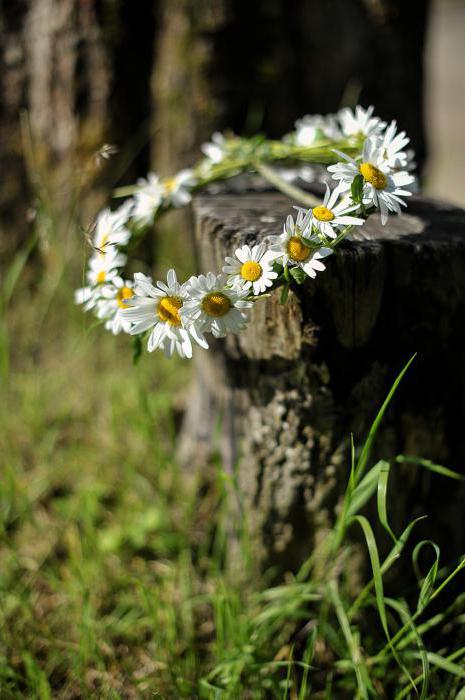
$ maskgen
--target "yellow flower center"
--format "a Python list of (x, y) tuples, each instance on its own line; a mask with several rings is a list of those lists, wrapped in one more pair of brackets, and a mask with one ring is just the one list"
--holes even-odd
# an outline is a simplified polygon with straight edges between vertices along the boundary
[(359, 171), (363, 177), (365, 181), (371, 184), (376, 190), (381, 190), (385, 188), (387, 184), (387, 177), (380, 169), (375, 166), (367, 162), (363, 163), (359, 166)]
[(246, 261), (241, 267), (240, 273), (242, 278), (247, 281), (253, 282), (257, 280), (261, 277), (262, 273), (262, 268), (260, 264), (254, 261)]
[(132, 289), (125, 286), (117, 291), (116, 297), (118, 304), (119, 308), (127, 308), (125, 302), (127, 300), (133, 297), (134, 293)]
[(161, 299), (157, 306), (157, 311), (159, 318), (173, 326), (181, 326), (181, 321), (179, 311), (183, 304), (182, 298), (175, 296), (166, 296)]
[(334, 215), (332, 211), (325, 206), (316, 206), (318, 207), (313, 208), (313, 215), (316, 219), (320, 221), (327, 222), (334, 220)]
[(209, 316), (216, 317), (221, 317), (227, 314), (231, 307), (231, 301), (226, 295), (220, 292), (212, 292), (205, 296), (202, 302), (202, 308)]
[(104, 283), (106, 278), (106, 272), (102, 270), (103, 271), (98, 272), (97, 277), (97, 283), (100, 284)]
[(291, 259), (298, 262), (302, 262), (306, 260), (310, 255), (312, 251), (311, 247), (305, 244), (300, 237), (296, 236), (292, 236), (289, 240), (287, 246), (287, 251)]
[(174, 189), (176, 185), (176, 179), (174, 178), (168, 178), (164, 179), (163, 184), (164, 190), (167, 195), (171, 193)]

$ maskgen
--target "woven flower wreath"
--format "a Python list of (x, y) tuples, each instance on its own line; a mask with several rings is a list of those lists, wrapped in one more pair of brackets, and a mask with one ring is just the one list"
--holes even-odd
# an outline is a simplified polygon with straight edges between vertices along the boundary
[[(367, 109), (357, 106), (354, 111), (346, 107), (334, 116), (307, 115), (295, 123), (296, 130), (279, 141), (271, 141), (258, 137), (247, 139), (215, 133), (211, 141), (202, 146), (204, 157), (192, 168), (181, 171), (172, 178), (161, 179), (153, 172), (133, 186), (115, 193), (129, 198), (114, 212), (107, 208), (98, 215), (92, 231), (93, 252), (88, 262), (86, 286), (76, 291), (75, 300), (87, 311), (91, 309), (113, 334), (123, 332), (137, 337), (138, 346), (145, 337), (149, 353), (161, 348), (169, 358), (175, 353), (190, 359), (194, 344), (207, 349), (209, 333), (218, 338), (242, 331), (247, 324), (250, 310), (257, 301), (278, 287), (282, 287), (281, 302), (285, 302), (289, 289), (325, 270), (325, 261), (354, 227), (362, 226), (370, 215), (379, 210), (383, 226), (391, 213), (400, 214), (404, 201), (415, 189), (413, 151), (404, 149), (410, 141), (404, 132), (398, 132), (395, 120), (388, 125), (373, 114), (373, 106)], [(221, 272), (195, 276), (180, 284), (173, 269), (168, 271), (166, 281), (154, 281), (142, 273), (136, 273), (133, 280), (125, 279), (121, 273), (127, 261), (126, 250), (133, 234), (138, 238), (166, 211), (187, 205), (196, 191), (213, 189), (214, 183), (229, 179), (238, 190), (251, 173), (257, 173), (306, 207), (295, 207), (296, 213), (287, 217), (280, 235), (270, 236), (252, 247), (245, 244), (225, 259)], [(295, 183), (317, 180), (317, 170), (312, 165), (324, 166), (326, 192), (321, 203)]]

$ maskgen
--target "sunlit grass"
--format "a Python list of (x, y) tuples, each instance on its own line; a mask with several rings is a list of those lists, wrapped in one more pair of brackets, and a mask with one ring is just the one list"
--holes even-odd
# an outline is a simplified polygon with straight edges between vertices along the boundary
[[(352, 465), (347, 464), (347, 494), (333, 531), (298, 572), (272, 588), (266, 573), (258, 573), (245, 521), (237, 522), (237, 491), (218, 463), (202, 466), (198, 473), (178, 467), (175, 440), (188, 394), (189, 364), (146, 354), (133, 366), (130, 339), (112, 337), (72, 304), (72, 289), (80, 283), (79, 253), (59, 248), (50, 268), (41, 258), (27, 263), (37, 241), (34, 235), (12, 264), (2, 282), (0, 332), (0, 628), (0, 698), (140, 698), (276, 699), (431, 698), (463, 698), (465, 680), (464, 595), (459, 593), (441, 603), (444, 588), (461, 575), (460, 562), (445, 568), (430, 544), (414, 551), (419, 579), (417, 588), (410, 586), (403, 600), (389, 597), (389, 577), (402, 560), (402, 573), (410, 568), (406, 546), (415, 540), (417, 523), (405, 523), (404, 533), (393, 533), (389, 521), (389, 470), (407, 461), (415, 468), (437, 472), (433, 478), (460, 477), (426, 460), (399, 456), (396, 463), (371, 464), (370, 447), (383, 415), (375, 420), (364, 447), (354, 452)], [(366, 503), (372, 500), (380, 528), (364, 517)], [(356, 527), (367, 543), (367, 555), (351, 539)], [(384, 559), (380, 556), (375, 534), (385, 528)], [(355, 584), (352, 570), (365, 556)], [(159, 253), (169, 265), (170, 245)], [(423, 548), (431, 552), (425, 568)]]

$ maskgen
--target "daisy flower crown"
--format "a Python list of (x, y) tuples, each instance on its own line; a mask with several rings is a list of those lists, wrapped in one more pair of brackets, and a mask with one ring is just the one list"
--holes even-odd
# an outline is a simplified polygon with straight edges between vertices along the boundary
[[(324, 272), (326, 260), (355, 227), (362, 226), (371, 214), (379, 211), (383, 226), (391, 214), (400, 214), (406, 199), (416, 188), (412, 150), (405, 150), (409, 140), (404, 132), (399, 132), (395, 120), (389, 125), (373, 114), (375, 108), (358, 106), (353, 110), (345, 108), (331, 115), (307, 115), (296, 122), (294, 131), (278, 142), (256, 137), (249, 139), (217, 133), (202, 148), (203, 156), (194, 167), (182, 170), (170, 178), (161, 178), (153, 172), (133, 186), (116, 190), (115, 197), (125, 197), (125, 202), (113, 211), (107, 208), (98, 215), (91, 231), (92, 251), (86, 270), (86, 286), (75, 291), (75, 301), (87, 311), (92, 311), (113, 334), (124, 333), (134, 336), (138, 353), (144, 341), (149, 352), (160, 349), (169, 357), (176, 353), (184, 358), (192, 358), (193, 346), (208, 348), (208, 336), (223, 337), (230, 333), (240, 333), (247, 325), (250, 308), (273, 290), (281, 288), (281, 302), (285, 303), (290, 288)], [(165, 281), (154, 282), (144, 274), (136, 273), (131, 281), (121, 272), (127, 262), (127, 247), (134, 233), (140, 239), (163, 213), (190, 204), (194, 193), (204, 190), (211, 191), (217, 181), (232, 180), (236, 191), (244, 186), (245, 174), (257, 173), (300, 204), (285, 220), (283, 230), (253, 246), (244, 245), (226, 257), (221, 271), (192, 277), (181, 284), (172, 268)], [(325, 182), (325, 196), (319, 201), (299, 186), (319, 178)]]

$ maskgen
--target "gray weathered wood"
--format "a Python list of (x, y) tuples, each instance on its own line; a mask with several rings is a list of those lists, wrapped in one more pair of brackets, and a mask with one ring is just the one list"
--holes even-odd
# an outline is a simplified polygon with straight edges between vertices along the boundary
[[(247, 332), (213, 343), (212, 351), (196, 353), (197, 382), (186, 418), (181, 448), (184, 459), (206, 459), (213, 449), (220, 449), (226, 468), (237, 468), (245, 509), (266, 561), (293, 568), (309, 553), (312, 541), (332, 520), (337, 499), (347, 479), (350, 432), (359, 444), (396, 375), (414, 351), (419, 353), (386, 419), (374, 453), (387, 458), (399, 453), (424, 456), (458, 470), (465, 470), (463, 332), (465, 317), (465, 212), (444, 203), (415, 198), (404, 216), (391, 218), (385, 228), (374, 217), (327, 261), (327, 270), (292, 294), (286, 307), (279, 304), (279, 291), (255, 305)], [(259, 242), (265, 235), (279, 232), (292, 203), (280, 194), (200, 196), (195, 203), (196, 245), (202, 271), (220, 271), (223, 258), (241, 244)], [(455, 554), (465, 546), (465, 534), (461, 525), (461, 499), (455, 486), (438, 476), (431, 491), (431, 476), (411, 466), (397, 465), (391, 485), (398, 526), (415, 512), (432, 514), (427, 531), (435, 531)], [(221, 428), (218, 446), (212, 443), (220, 415)]]

